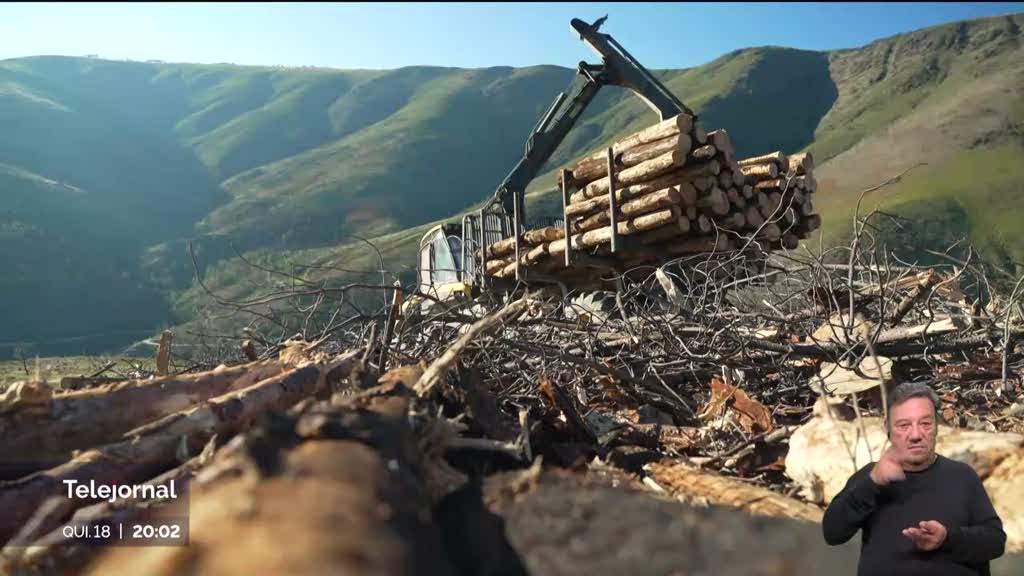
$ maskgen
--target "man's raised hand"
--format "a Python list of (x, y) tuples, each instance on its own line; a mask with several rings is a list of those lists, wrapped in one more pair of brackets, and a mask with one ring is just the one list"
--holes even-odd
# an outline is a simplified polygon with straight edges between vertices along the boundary
[(903, 470), (899, 454), (895, 447), (890, 446), (882, 455), (879, 460), (872, 468), (870, 472), (870, 476), (873, 482), (880, 486), (884, 486), (894, 481), (901, 481), (905, 479), (905, 474)]

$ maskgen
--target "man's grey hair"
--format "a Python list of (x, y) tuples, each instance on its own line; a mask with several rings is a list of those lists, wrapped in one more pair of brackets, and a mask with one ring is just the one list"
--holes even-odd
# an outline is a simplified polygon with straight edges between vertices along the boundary
[[(937, 423), (940, 418), (940, 412), (941, 402), (939, 397), (935, 391), (928, 384), (917, 382), (907, 382), (899, 385), (888, 394), (888, 398), (887, 415), (891, 418), (892, 408), (912, 398), (919, 397), (927, 398), (932, 402), (934, 409)], [(886, 422), (887, 428), (890, 422)]]

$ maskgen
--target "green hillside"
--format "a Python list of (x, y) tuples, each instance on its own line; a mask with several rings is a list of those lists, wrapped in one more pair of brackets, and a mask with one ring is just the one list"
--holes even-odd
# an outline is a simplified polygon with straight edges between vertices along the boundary
[[(525, 139), (541, 114), (574, 77), (573, 70), (550, 66), (473, 69), (417, 67), (380, 71), (142, 63), (63, 57), (36, 57), (0, 61), (0, 122), (8, 137), (0, 140), (0, 249), (5, 267), (0, 318), (0, 357), (19, 346), (30, 351), (73, 353), (111, 350), (165, 326), (194, 320), (208, 298), (194, 284), (185, 242), (194, 241), (207, 284), (236, 297), (254, 292), (262, 277), (236, 259), (235, 249), (270, 265), (311, 264), (354, 270), (378, 270), (377, 255), (354, 236), (372, 239), (390, 269), (411, 268), (418, 238), (430, 223), (452, 217), (488, 198), (521, 155)], [(861, 48), (822, 53), (769, 46), (739, 50), (692, 69), (654, 71), (698, 115), (706, 129), (727, 128), (741, 157), (775, 150), (815, 152), (819, 185), (816, 206), (825, 217), (825, 240), (842, 241), (859, 191), (924, 161), (899, 183), (868, 197), (868, 204), (920, 217), (916, 243), (942, 242), (957, 230), (1006, 265), (1024, 260), (1024, 248), (1011, 231), (1021, 208), (1024, 158), (1024, 64), (1019, 14), (950, 24), (881, 40)], [(557, 167), (656, 120), (656, 114), (623, 90), (605, 88), (529, 189), (531, 215), (553, 214), (561, 204), (551, 191)], [(315, 275), (341, 282), (352, 273), (322, 271)], [(893, 244), (909, 245), (893, 232)]]

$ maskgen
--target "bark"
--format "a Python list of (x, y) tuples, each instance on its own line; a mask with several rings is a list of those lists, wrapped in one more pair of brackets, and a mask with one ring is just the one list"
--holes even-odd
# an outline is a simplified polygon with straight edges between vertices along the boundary
[(753, 229), (759, 228), (765, 221), (759, 210), (756, 206), (748, 206), (744, 212), (744, 215), (748, 228)]
[(724, 216), (729, 212), (730, 204), (727, 196), (720, 188), (714, 187), (710, 192), (698, 199), (696, 204), (697, 208), (707, 214), (717, 216)]
[(809, 176), (797, 176), (794, 180), (798, 187), (810, 193), (813, 193), (817, 191), (817, 182), (813, 177)]
[(788, 157), (780, 151), (772, 152), (772, 153), (740, 160), (737, 162), (741, 166), (747, 166), (759, 164), (773, 163), (779, 167), (784, 167), (788, 170), (789, 162)]
[(714, 157), (719, 152), (711, 143), (697, 148), (692, 151), (691, 155), (694, 160), (701, 162), (709, 160)]
[[(328, 372), (334, 370), (332, 376), (349, 373), (361, 354), (361, 350), (341, 356), (324, 365), (305, 365), (263, 380), (243, 389), (221, 395), (126, 433), (123, 440), (81, 453), (62, 465), (12, 482), (0, 484), (0, 508), (5, 512), (0, 518), (0, 543), (5, 543), (48, 497), (65, 493), (64, 479), (87, 483), (91, 480), (104, 484), (141, 482), (171, 467), (184, 443), (196, 438), (202, 444), (212, 434), (234, 431), (250, 422), (258, 415), (269, 410), (283, 410), (322, 389)], [(79, 506), (89, 504), (87, 500), (75, 500)]]
[(48, 396), (37, 403), (0, 414), (0, 435), (3, 439), (3, 450), (0, 456), (0, 471), (6, 465), (38, 463), (40, 468), (48, 468), (67, 460), (73, 451), (104, 444), (115, 440), (129, 430), (222, 394), (243, 388), (280, 373), (283, 369), (280, 362), (273, 360), (247, 364), (210, 372), (148, 380), (132, 380), (56, 396)]
[(713, 145), (720, 152), (727, 162), (733, 162), (734, 149), (730, 138), (726, 130), (720, 129), (707, 133), (707, 142)]
[[(678, 151), (672, 151), (632, 167), (624, 169), (616, 174), (616, 188), (629, 186), (657, 178), (683, 166), (687, 160), (687, 155)], [(607, 194), (609, 190), (609, 178), (605, 176), (588, 184), (581, 190), (585, 198), (592, 198), (601, 194)]]
[(706, 192), (718, 184), (718, 180), (712, 176), (703, 176), (705, 177), (700, 177), (693, 180), (693, 187), (700, 192)]
[[(551, 226), (527, 231), (522, 235), (520, 248), (529, 247), (533, 247), (539, 244), (552, 241), (563, 237), (564, 233), (561, 227)], [(506, 256), (511, 255), (514, 250), (515, 244), (515, 237), (511, 236), (492, 244), (488, 247), (487, 252), (488, 258), (500, 258)]]
[(738, 231), (746, 226), (746, 217), (741, 213), (735, 212), (723, 217), (716, 219), (716, 221), (719, 226), (728, 230)]
[[(666, 138), (637, 146), (617, 153), (613, 152), (613, 157), (616, 171), (635, 166), (669, 152), (689, 153), (691, 149), (691, 140), (689, 135), (685, 133), (678, 133)], [(607, 177), (607, 153), (604, 151), (588, 157), (578, 162), (572, 172), (574, 183), (578, 188), (599, 178)]]
[(790, 172), (794, 172), (797, 174), (805, 174), (809, 175), (813, 173), (814, 167), (813, 155), (809, 152), (792, 155), (788, 160), (787, 166)]
[(757, 238), (767, 240), (773, 242), (780, 240), (782, 235), (780, 227), (773, 223), (768, 223), (761, 227), (760, 231), (757, 235)]
[(794, 250), (798, 248), (800, 239), (797, 235), (791, 233), (787, 233), (782, 236), (781, 241), (781, 246), (787, 250)]
[(814, 523), (820, 523), (823, 513), (819, 507), (776, 493), (768, 489), (756, 486), (734, 479), (725, 477), (693, 467), (668, 461), (650, 464), (647, 468), (652, 479), (660, 486), (669, 491), (672, 495), (685, 501), (696, 501), (703, 500), (711, 504), (740, 509), (748, 513), (756, 515), (793, 518)]
[[(678, 226), (681, 235), (688, 231), (689, 225), (688, 220), (681, 218), (678, 207), (670, 207), (672, 208), (641, 216), (618, 224), (618, 233), (622, 235), (634, 234), (668, 225)], [(611, 238), (611, 226), (572, 235), (573, 249), (579, 249), (588, 248), (609, 243)], [(549, 246), (549, 252), (553, 255), (565, 254), (566, 246), (566, 239), (561, 239), (552, 242)]]
[[(620, 206), (620, 219), (634, 217), (653, 212), (673, 206), (681, 206), (685, 204), (693, 204), (696, 200), (696, 192), (689, 186), (685, 187), (691, 192), (690, 198), (684, 199), (678, 187), (667, 188), (634, 199)], [(610, 224), (609, 210), (605, 210), (589, 216), (578, 222), (571, 224), (571, 230), (576, 233), (595, 229)]]
[[(642, 195), (672, 186), (678, 186), (691, 181), (681, 170), (675, 170), (665, 175), (645, 182), (629, 186), (616, 185), (616, 197), (618, 201), (623, 202)], [(567, 212), (569, 216), (591, 213), (608, 205), (607, 188), (604, 194), (591, 198), (584, 195), (584, 190), (580, 190), (572, 194)]]
[(88, 574), (257, 574), (453, 574), (453, 569), (444, 554), (439, 531), (431, 520), (431, 502), (425, 486), (425, 468), (417, 460), (417, 440), (409, 425), (409, 390), (403, 386), (381, 387), (338, 407), (318, 405), (316, 412), (303, 416), (294, 428), (305, 440), (292, 450), (283, 445), (269, 447), (279, 454), (280, 466), (272, 474), (231, 476), (194, 488), (191, 494), (189, 546), (153, 548), (122, 547), (109, 549), (89, 570)]
[(762, 164), (741, 165), (740, 170), (746, 179), (754, 181), (760, 181), (768, 179), (776, 179), (778, 176), (778, 170), (775, 164), (770, 163)]

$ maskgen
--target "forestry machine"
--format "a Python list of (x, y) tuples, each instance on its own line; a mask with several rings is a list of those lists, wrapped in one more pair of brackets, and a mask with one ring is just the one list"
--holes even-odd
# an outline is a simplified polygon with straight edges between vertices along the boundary
[[(571, 28), (602, 57), (601, 64), (579, 63), (577, 73), (567, 90), (558, 94), (527, 139), (523, 156), (497, 188), (493, 196), (481, 209), (465, 216), (460, 224), (441, 224), (428, 231), (420, 241), (418, 268), (418, 291), (443, 301), (456, 298), (471, 300), (486, 292), (507, 290), (509, 282), (485, 275), (486, 257), (484, 247), (515, 234), (516, 230), (525, 231), (526, 214), (525, 191), (603, 86), (614, 85), (631, 90), (664, 120), (685, 113), (694, 114), (654, 76), (609, 35), (598, 31), (605, 17), (590, 24), (578, 19), (571, 19)], [(405, 304), (429, 306), (429, 302), (416, 299)], [(563, 293), (574, 288), (552, 280), (560, 285)], [(544, 282), (544, 278), (532, 277), (527, 282)]]

